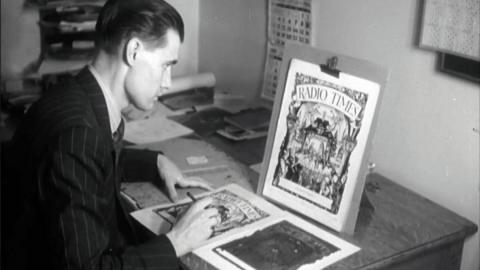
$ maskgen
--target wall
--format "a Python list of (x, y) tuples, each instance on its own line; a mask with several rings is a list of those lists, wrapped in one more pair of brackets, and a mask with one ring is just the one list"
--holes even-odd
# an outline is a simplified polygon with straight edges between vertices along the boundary
[(263, 67), (266, 43), (266, 0), (202, 0), (200, 7), (199, 63), (199, 72), (213, 72), (217, 80), (216, 89), (246, 96), (248, 98), (253, 98), (259, 92), (263, 75)]
[(174, 66), (172, 76), (188, 75), (197, 73), (198, 69), (198, 44), (199, 22), (199, 0), (166, 0), (176, 8), (183, 18), (185, 26), (185, 38), (180, 50), (179, 60), (178, 64)]
[[(420, 8), (423, 1), (411, 0), (369, 0), (359, 1), (339, 0), (335, 1), (313, 0), (314, 27), (316, 27), (314, 43), (317, 47), (376, 62), (389, 68), (390, 76), (379, 113), (378, 123), (371, 160), (376, 163), (378, 172), (469, 219), (478, 224), (480, 220), (479, 150), (480, 90), (478, 85), (435, 71), (436, 56), (434, 52), (419, 49), (416, 43)], [(199, 69), (213, 71), (217, 77), (219, 87), (252, 96), (260, 89), (265, 50), (266, 12), (266, 0), (203, 0), (200, 7)], [(466, 241), (462, 263), (462, 270), (479, 270), (479, 238), (478, 233)]]
[(40, 52), (40, 37), (37, 24), (38, 18), (36, 11), (22, 9), (23, 1), (13, 0), (1, 0), (1, 74), (2, 78), (20, 73), (28, 64), (37, 58)]
[[(338, 0), (333, 5), (326, 1), (317, 1), (314, 7), (316, 32), (315, 44), (320, 47), (349, 55), (374, 61), (389, 68), (390, 76), (380, 112), (371, 160), (376, 163), (378, 172), (395, 180), (401, 184), (479, 224), (479, 212), (479, 116), (480, 89), (478, 85), (446, 75), (435, 70), (436, 56), (434, 52), (419, 49), (416, 44), (422, 1), (371, 0), (361, 1)], [(466, 242), (462, 269), (478, 269), (479, 240), (478, 233)]]
[[(37, 11), (31, 8), (27, 9), (23, 9), (23, 1), (15, 0), (1, 0), (1, 74), (2, 78), (19, 75), (26, 66), (38, 57), (40, 50), (40, 39), (39, 30), (37, 25), (38, 19)], [(199, 4), (198, 0), (184, 0), (180, 1), (168, 0), (172, 5), (176, 7), (184, 19), (185, 27), (185, 40), (180, 52), (180, 60), (173, 70), (173, 76), (192, 74), (197, 73), (198, 61), (198, 43), (199, 15)]]

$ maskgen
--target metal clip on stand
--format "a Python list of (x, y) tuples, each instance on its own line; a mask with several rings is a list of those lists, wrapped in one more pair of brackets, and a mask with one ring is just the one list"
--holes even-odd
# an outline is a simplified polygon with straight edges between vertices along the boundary
[(329, 75), (334, 77), (339, 78), (340, 70), (336, 69), (336, 68), (338, 61), (338, 57), (336, 56), (334, 56), (328, 59), (326, 64), (320, 64), (321, 70), (324, 73), (330, 74)]

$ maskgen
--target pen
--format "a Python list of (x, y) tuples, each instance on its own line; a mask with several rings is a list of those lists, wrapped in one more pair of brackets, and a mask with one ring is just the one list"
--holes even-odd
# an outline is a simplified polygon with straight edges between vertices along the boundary
[(194, 202), (198, 200), (189, 192), (187, 192), (187, 196), (191, 199), (192, 199), (193, 203)]

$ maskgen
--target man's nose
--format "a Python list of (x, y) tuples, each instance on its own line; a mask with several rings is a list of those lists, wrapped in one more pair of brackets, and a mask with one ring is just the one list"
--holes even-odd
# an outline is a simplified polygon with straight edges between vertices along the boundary
[(171, 67), (168, 67), (163, 74), (162, 79), (161, 88), (166, 89), (168, 89), (167, 90), (171, 88)]

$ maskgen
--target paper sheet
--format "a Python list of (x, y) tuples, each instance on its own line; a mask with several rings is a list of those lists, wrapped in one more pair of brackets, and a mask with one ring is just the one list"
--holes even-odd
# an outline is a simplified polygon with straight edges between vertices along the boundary
[(214, 103), (215, 107), (216, 107), (231, 113), (236, 113), (249, 107), (250, 106), (250, 102), (246, 96), (224, 92), (215, 92), (214, 97)]
[(151, 182), (127, 182), (121, 184), (121, 194), (129, 201), (134, 205), (136, 209), (141, 209), (164, 203), (170, 203), (169, 199)]
[(254, 164), (250, 165), (250, 168), (255, 171), (255, 172), (260, 173), (262, 168), (262, 163), (256, 163), (258, 164)]
[(175, 137), (177, 137), (193, 133), (192, 130), (172, 120), (162, 117), (155, 117), (151, 118), (127, 122), (126, 125), (124, 138), (125, 140), (136, 144), (140, 144), (163, 141)]

